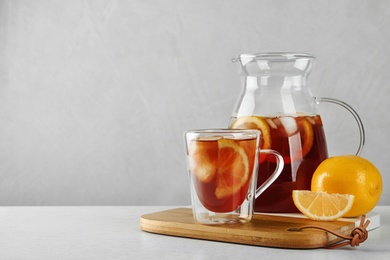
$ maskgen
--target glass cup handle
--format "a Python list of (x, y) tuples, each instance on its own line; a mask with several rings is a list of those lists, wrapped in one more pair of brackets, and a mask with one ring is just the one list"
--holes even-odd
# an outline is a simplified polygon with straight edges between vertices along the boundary
[(256, 189), (255, 198), (257, 198), (262, 193), (278, 178), (282, 171), (284, 167), (284, 162), (283, 158), (280, 153), (274, 150), (270, 149), (263, 149), (259, 151), (261, 152), (259, 153), (265, 153), (274, 155), (276, 159), (276, 168), (275, 170), (267, 180)]
[(354, 117), (358, 125), (359, 129), (360, 137), (360, 141), (358, 149), (356, 153), (356, 155), (360, 155), (360, 153), (361, 153), (365, 143), (365, 133), (363, 124), (358, 114), (357, 113), (351, 106), (344, 102), (337, 99), (322, 97), (316, 97), (314, 98), (317, 103), (317, 104), (321, 102), (326, 102), (336, 104), (341, 106), (348, 110)]

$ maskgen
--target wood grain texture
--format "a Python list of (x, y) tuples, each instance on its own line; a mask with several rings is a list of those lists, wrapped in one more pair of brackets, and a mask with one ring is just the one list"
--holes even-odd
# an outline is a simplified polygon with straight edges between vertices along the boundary
[(197, 224), (193, 219), (192, 210), (188, 208), (176, 208), (174, 209), (148, 214), (141, 216), (140, 221), (141, 229), (148, 232), (166, 235), (226, 242), (262, 246), (284, 248), (319, 248), (341, 241), (338, 237), (323, 231), (317, 230), (293, 231), (290, 230), (309, 225), (315, 225), (325, 227), (343, 234), (349, 234), (355, 226), (354, 223), (349, 223), (337, 221), (327, 222), (313, 221), (309, 219), (256, 214), (250, 223), (241, 225), (233, 225), (213, 226)]

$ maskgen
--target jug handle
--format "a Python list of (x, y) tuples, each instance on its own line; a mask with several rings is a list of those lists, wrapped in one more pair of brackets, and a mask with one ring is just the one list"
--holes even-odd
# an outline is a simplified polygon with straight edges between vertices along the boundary
[(322, 97), (314, 97), (315, 100), (317, 104), (321, 102), (326, 102), (336, 104), (341, 106), (348, 110), (353, 116), (357, 123), (359, 128), (360, 140), (359, 146), (356, 155), (360, 155), (364, 146), (365, 142), (365, 132), (363, 124), (358, 114), (357, 113), (351, 106), (344, 102), (340, 100), (332, 98)]

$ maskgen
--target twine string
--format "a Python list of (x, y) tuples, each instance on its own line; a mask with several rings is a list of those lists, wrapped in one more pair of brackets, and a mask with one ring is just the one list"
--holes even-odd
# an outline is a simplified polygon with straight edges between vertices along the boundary
[(362, 215), (360, 222), (360, 225), (356, 227), (352, 230), (350, 235), (347, 235), (341, 234), (327, 228), (321, 227), (322, 226), (311, 225), (298, 228), (296, 231), (301, 231), (305, 229), (319, 229), (330, 233), (338, 237), (344, 239), (341, 241), (324, 247), (330, 249), (339, 248), (345, 246), (349, 244), (352, 247), (359, 246), (359, 244), (364, 242), (364, 241), (368, 239), (368, 232), (366, 228), (367, 228), (370, 222), (369, 219), (365, 221), (366, 217), (365, 215)]

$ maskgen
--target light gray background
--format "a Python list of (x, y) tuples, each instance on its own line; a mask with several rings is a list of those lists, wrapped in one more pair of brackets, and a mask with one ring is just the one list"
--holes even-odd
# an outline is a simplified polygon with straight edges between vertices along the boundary
[[(390, 106), (390, 1), (350, 0), (313, 1), (251, 0), (236, 1), (184, 0), (78, 1), (1, 0), (0, 5), (0, 205), (173, 205), (190, 203), (182, 134), (187, 128), (226, 127), (241, 88), (235, 65), (231, 63), (231, 58), (242, 53), (277, 51), (291, 51), (311, 53), (317, 55), (317, 62), (308, 82), (314, 95), (338, 98), (350, 104), (360, 115), (365, 125), (367, 141), (362, 156), (372, 161), (382, 173), (384, 188), (380, 204), (390, 204), (389, 188)], [(357, 126), (348, 112), (330, 105), (320, 105), (331, 155), (354, 153), (358, 144)]]

